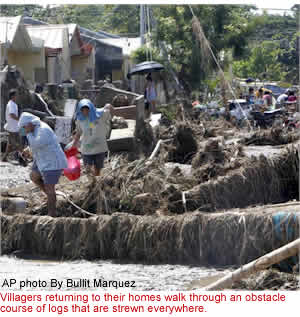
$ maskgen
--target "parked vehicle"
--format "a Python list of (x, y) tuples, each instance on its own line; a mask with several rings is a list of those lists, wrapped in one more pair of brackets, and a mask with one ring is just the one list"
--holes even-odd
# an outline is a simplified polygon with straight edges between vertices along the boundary
[(246, 118), (246, 119), (250, 120), (249, 119), (253, 118), (251, 117), (252, 105), (248, 103), (246, 99), (237, 99), (233, 100), (229, 100), (228, 102), (229, 112), (231, 117), (233, 117), (238, 120), (242, 120)]
[(273, 126), (273, 125), (278, 119), (282, 120), (285, 110), (282, 108), (278, 109), (263, 112), (257, 111), (252, 111), (251, 113), (253, 118), (254, 126), (258, 126), (262, 128), (267, 128)]

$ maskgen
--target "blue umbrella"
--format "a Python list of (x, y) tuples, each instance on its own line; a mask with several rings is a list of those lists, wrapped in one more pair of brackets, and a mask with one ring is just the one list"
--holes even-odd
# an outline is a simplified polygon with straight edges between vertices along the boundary
[(133, 75), (136, 75), (150, 73), (155, 71), (159, 71), (164, 69), (164, 66), (157, 62), (153, 61), (149, 61), (141, 63), (140, 63), (133, 67), (131, 71), (127, 74), (127, 78), (129, 78)]

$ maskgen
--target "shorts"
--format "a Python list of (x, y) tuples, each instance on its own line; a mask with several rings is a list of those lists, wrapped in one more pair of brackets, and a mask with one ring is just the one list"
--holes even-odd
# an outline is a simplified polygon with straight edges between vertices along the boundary
[(7, 132), (9, 133), (8, 138), (8, 143), (12, 148), (14, 150), (20, 149), (21, 145), (22, 141), (21, 143), (21, 138), (18, 132)]
[(51, 170), (43, 171), (41, 172), (38, 168), (35, 161), (34, 162), (32, 166), (32, 171), (36, 172), (40, 174), (43, 180), (44, 184), (49, 185), (56, 185), (59, 181), (59, 179), (62, 174), (62, 171), (64, 170)]
[(96, 167), (94, 168), (100, 169), (104, 167), (104, 160), (106, 156), (106, 152), (104, 152), (100, 153), (91, 155), (83, 155), (82, 154), (83, 158), (84, 165), (92, 165)]

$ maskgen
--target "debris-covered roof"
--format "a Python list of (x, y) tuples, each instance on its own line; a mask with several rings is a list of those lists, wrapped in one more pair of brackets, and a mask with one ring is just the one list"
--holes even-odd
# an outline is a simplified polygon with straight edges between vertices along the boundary
[(0, 43), (7, 43), (9, 47), (15, 50), (24, 51), (33, 51), (41, 49), (43, 46), (43, 41), (35, 37), (31, 38), (27, 30), (22, 23), (22, 16), (17, 16), (15, 17), (0, 17)]
[(32, 37), (33, 37), (44, 40), (44, 45), (46, 48), (61, 49), (64, 47), (64, 37), (66, 32), (68, 32), (68, 28), (66, 26), (54, 25), (28, 26), (27, 24), (26, 28), (31, 38)]

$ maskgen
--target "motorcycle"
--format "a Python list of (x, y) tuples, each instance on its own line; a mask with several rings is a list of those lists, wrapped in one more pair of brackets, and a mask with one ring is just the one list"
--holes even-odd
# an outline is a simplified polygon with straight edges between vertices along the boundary
[(265, 129), (269, 127), (272, 127), (275, 122), (283, 117), (285, 110), (281, 108), (279, 109), (277, 109), (263, 112), (257, 111), (252, 111), (251, 114), (254, 122), (254, 126), (258, 126)]

